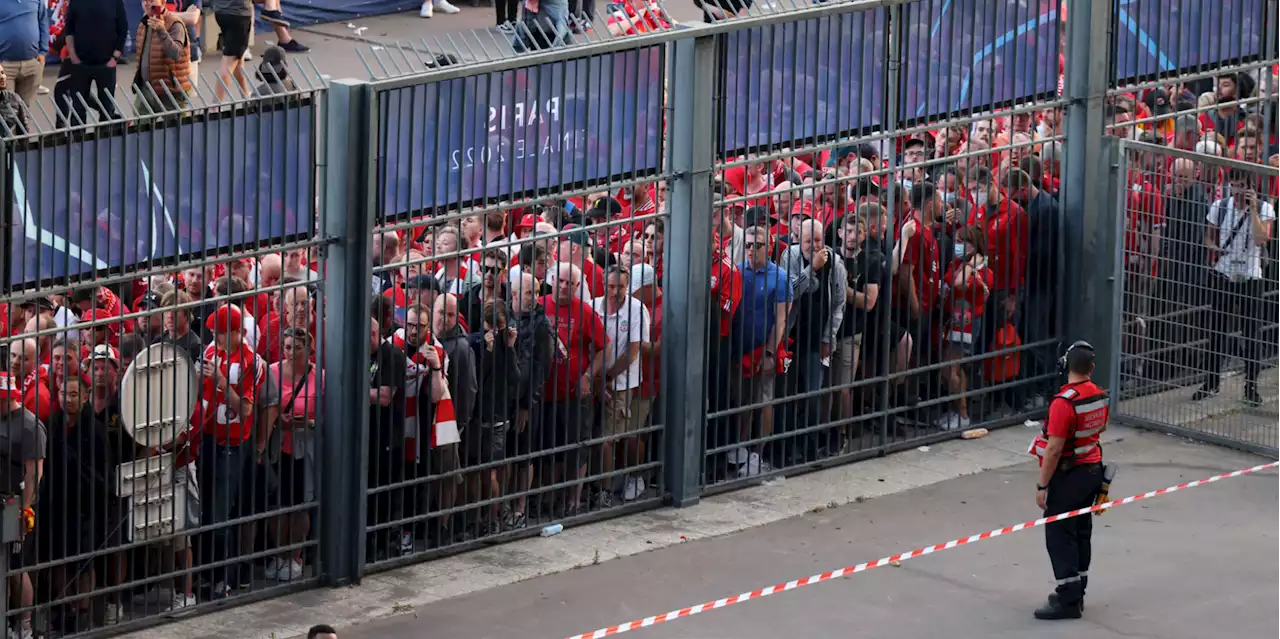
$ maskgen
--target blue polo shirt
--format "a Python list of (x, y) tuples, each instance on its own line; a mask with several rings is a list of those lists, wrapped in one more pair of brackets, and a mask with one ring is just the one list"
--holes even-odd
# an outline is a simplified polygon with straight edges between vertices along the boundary
[(50, 17), (46, 0), (0, 0), (0, 61), (15, 62), (29, 60), (41, 55), (47, 55), (49, 51), (50, 35)]
[(753, 269), (745, 262), (739, 265), (742, 276), (742, 286), (743, 298), (739, 310), (734, 317), (733, 340), (738, 354), (746, 354), (765, 343), (775, 328), (775, 305), (793, 300), (793, 293), (791, 284), (786, 272), (771, 262), (762, 269)]

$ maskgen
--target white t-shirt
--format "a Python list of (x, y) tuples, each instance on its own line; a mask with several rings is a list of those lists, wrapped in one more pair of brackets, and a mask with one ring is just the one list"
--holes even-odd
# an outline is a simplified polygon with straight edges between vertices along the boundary
[[(606, 301), (603, 296), (592, 300), (591, 304), (603, 321), (609, 343), (606, 347), (606, 369), (612, 367), (619, 357), (623, 356), (630, 345), (648, 342), (650, 337), (650, 316), (643, 304), (631, 297), (626, 298), (625, 304), (615, 314), (608, 314)], [(639, 387), (641, 380), (641, 358), (637, 357), (630, 365), (627, 370), (614, 379), (613, 390), (622, 391)]]
[[(1205, 219), (1218, 229), (1218, 245), (1223, 251), (1214, 268), (1217, 272), (1229, 278), (1259, 279), (1263, 277), (1261, 254), (1261, 247), (1254, 242), (1252, 226), (1247, 212), (1236, 209), (1232, 196), (1213, 202)], [(1268, 201), (1258, 198), (1259, 217), (1263, 223), (1276, 220), (1275, 211)], [(1238, 225), (1240, 230), (1231, 237)], [(1230, 246), (1225, 244), (1230, 237)]]

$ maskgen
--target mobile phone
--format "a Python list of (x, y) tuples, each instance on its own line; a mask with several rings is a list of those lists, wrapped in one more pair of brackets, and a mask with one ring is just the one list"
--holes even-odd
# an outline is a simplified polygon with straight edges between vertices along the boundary
[(158, 17), (162, 16), (164, 11), (164, 5), (154, 4), (149, 6), (149, 12), (151, 16)]

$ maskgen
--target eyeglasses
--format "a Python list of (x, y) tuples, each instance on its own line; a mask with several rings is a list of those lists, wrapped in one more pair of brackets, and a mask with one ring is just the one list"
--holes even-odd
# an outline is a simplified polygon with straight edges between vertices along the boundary
[(483, 273), (490, 274), (497, 274), (502, 272), (502, 267), (497, 265), (484, 265), (482, 268)]

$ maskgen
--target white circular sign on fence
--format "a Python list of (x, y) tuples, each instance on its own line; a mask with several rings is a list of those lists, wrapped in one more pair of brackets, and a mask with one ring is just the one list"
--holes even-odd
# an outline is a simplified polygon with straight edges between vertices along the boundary
[(155, 344), (138, 354), (124, 374), (120, 390), (121, 414), (125, 431), (140, 445), (155, 449), (169, 445), (179, 433), (185, 430), (199, 394), (199, 380), (193, 365), (185, 351), (173, 344)]

